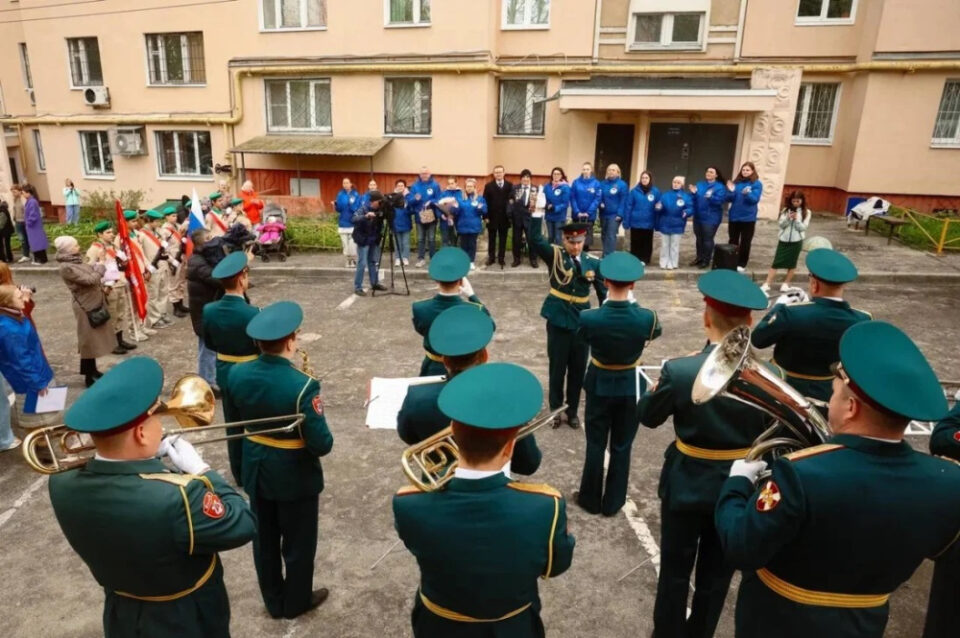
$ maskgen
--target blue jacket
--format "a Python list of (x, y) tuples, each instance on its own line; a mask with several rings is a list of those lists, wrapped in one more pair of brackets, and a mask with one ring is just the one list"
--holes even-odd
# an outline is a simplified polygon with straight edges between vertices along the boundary
[(643, 229), (650, 230), (655, 228), (657, 213), (655, 206), (661, 195), (660, 190), (651, 184), (648, 192), (644, 193), (638, 184), (629, 192), (626, 207), (626, 214), (623, 220), (623, 227), (629, 229)]
[(409, 210), (409, 200), (407, 200), (407, 204), (404, 208), (395, 208), (395, 215), (393, 223), (393, 231), (400, 233), (409, 232), (412, 230), (413, 218), (414, 214)]
[(694, 220), (699, 223), (720, 226), (723, 216), (723, 206), (732, 194), (725, 185), (716, 180), (712, 183), (702, 180), (696, 184), (697, 193), (691, 196), (693, 200)]
[(481, 218), (487, 215), (487, 207), (486, 200), (481, 195), (475, 195), (473, 199), (465, 195), (458, 199), (454, 207), (451, 209), (455, 217), (456, 223), (456, 230), (458, 234), (479, 234), (482, 230), (482, 225)]
[[(757, 220), (757, 205), (760, 199), (763, 188), (761, 181), (759, 180), (752, 182), (734, 182), (734, 193), (727, 192), (728, 199), (733, 202), (729, 210), (729, 221), (734, 222), (753, 222)], [(745, 188), (749, 191), (744, 193)]]
[[(38, 392), (46, 388), (53, 379), (53, 372), (44, 354), (36, 329), (31, 321), (25, 317), (16, 318), (0, 311), (0, 371), (15, 393), (22, 394), (29, 392)], [(5, 401), (6, 397), (0, 399)]]
[(411, 212), (417, 215), (417, 222), (420, 223), (420, 219), (419, 214), (427, 203), (437, 201), (440, 197), (441, 189), (439, 185), (433, 177), (426, 181), (424, 181), (418, 176), (416, 180), (409, 186), (408, 207)]
[(629, 190), (629, 186), (621, 179), (617, 178), (615, 179), (605, 179), (601, 184), (601, 193), (600, 214), (601, 218), (613, 216), (623, 217), (626, 211), (625, 206)]
[(571, 187), (572, 196), (571, 198), (572, 210), (574, 221), (577, 221), (576, 216), (582, 213), (588, 214), (590, 222), (595, 221), (601, 197), (601, 186), (599, 181), (594, 177), (586, 179), (581, 176), (575, 179)]
[(661, 207), (657, 215), (656, 229), (664, 235), (684, 234), (687, 218), (692, 216), (692, 198), (690, 193), (682, 189), (665, 191), (660, 198)]
[(352, 218), (354, 213), (360, 206), (360, 194), (354, 189), (348, 192), (344, 189), (340, 189), (335, 201), (335, 210), (338, 214), (338, 226), (341, 228), (347, 228), (352, 227)]
[(565, 181), (554, 187), (551, 181), (549, 182), (542, 187), (546, 199), (545, 216), (546, 221), (551, 222), (566, 222), (571, 199), (571, 188)]

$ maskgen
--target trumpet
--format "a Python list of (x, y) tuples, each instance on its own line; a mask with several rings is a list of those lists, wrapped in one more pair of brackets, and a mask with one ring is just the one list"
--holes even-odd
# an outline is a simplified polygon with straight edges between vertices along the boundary
[[(215, 398), (210, 385), (198, 375), (188, 374), (176, 381), (169, 400), (158, 402), (148, 413), (154, 416), (172, 416), (181, 427), (164, 430), (164, 436), (181, 436), (199, 432), (251, 425), (260, 425), (280, 421), (290, 421), (283, 426), (246, 433), (234, 434), (193, 441), (196, 446), (259, 435), (291, 432), (304, 421), (304, 414), (294, 414), (217, 424), (212, 424), (215, 411)], [(34, 430), (25, 437), (22, 446), (22, 451), (27, 464), (34, 470), (43, 474), (55, 474), (83, 466), (92, 458), (95, 448), (91, 436), (69, 429), (64, 423)]]
[[(425, 492), (432, 492), (440, 489), (453, 478), (455, 469), (459, 465), (460, 455), (458, 447), (452, 433), (452, 427), (449, 426), (418, 443), (405, 449), (401, 456), (401, 464), (404, 472), (411, 484)], [(566, 404), (533, 420), (519, 430), (516, 436), (517, 440), (533, 434), (536, 430), (553, 421), (556, 416), (567, 409)]]

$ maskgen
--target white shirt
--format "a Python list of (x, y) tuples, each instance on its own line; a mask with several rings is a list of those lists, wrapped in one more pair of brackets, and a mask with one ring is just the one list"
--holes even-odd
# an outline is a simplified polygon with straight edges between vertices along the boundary
[(504, 184), (504, 182), (502, 181), (497, 181), (497, 187), (501, 189), (503, 188)]
[(469, 480), (477, 480), (487, 478), (502, 473), (510, 478), (511, 463), (509, 460), (502, 469), (498, 471), (482, 470), (476, 470), (460, 467), (456, 467), (454, 475), (455, 477)]

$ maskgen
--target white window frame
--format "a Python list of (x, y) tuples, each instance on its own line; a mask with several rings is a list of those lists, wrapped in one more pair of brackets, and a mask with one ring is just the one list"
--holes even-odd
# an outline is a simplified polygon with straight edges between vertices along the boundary
[[(112, 153), (110, 152), (109, 135), (107, 130), (101, 130), (94, 129), (77, 131), (80, 139), (81, 155), (81, 161), (84, 177), (88, 179), (99, 179), (110, 180), (115, 179), (115, 166), (113, 172), (106, 172), (104, 158), (106, 154), (110, 154), (111, 158), (111, 163), (113, 163)], [(105, 169), (101, 172), (92, 172), (87, 164), (87, 134), (97, 134), (97, 149), (100, 159), (100, 164)]]
[[(265, 33), (290, 32), (315, 31), (327, 31), (327, 24), (312, 26), (288, 27), (279, 26), (271, 28), (266, 27), (263, 6), (264, 2), (273, 2), (275, 7), (275, 15), (280, 16), (282, 11), (281, 0), (257, 0), (259, 23), (259, 31)], [(300, 21), (301, 25), (306, 25), (308, 18), (308, 4), (309, 0), (300, 0)], [(328, 0), (320, 0), (321, 4), (325, 5)], [(324, 6), (323, 10), (324, 16), (328, 7)]]
[[(145, 34), (146, 72), (147, 86), (164, 88), (175, 87), (201, 87), (206, 86), (206, 79), (201, 82), (193, 82), (193, 61), (190, 55), (189, 34), (194, 33), (200, 33), (203, 56), (206, 54), (206, 43), (201, 32), (159, 32)], [(166, 57), (164, 53), (165, 49), (159, 46), (154, 50), (151, 46), (151, 38), (157, 38), (163, 36), (162, 40), (155, 41), (166, 43), (167, 38), (173, 36), (179, 36), (181, 52), (183, 63), (184, 76), (190, 78), (190, 82), (169, 82)], [(152, 57), (154, 53), (158, 54), (158, 60), (160, 67), (160, 75), (163, 81), (157, 82), (152, 81)], [(207, 76), (204, 60), (204, 79)]]
[[(952, 138), (941, 138), (931, 137), (931, 148), (960, 148), (960, 123), (958, 123), (957, 129)], [(941, 112), (940, 107), (943, 100), (943, 96), (947, 89), (947, 85), (954, 84), (960, 85), (960, 78), (948, 78), (945, 80), (940, 99), (938, 100), (934, 123), (934, 131), (935, 133), (939, 122)]]
[[(211, 154), (212, 158), (212, 136), (208, 130), (155, 130), (154, 135), (154, 142), (156, 146), (157, 165), (157, 172), (158, 180), (171, 181), (198, 181), (211, 182), (215, 180), (215, 172), (211, 169), (211, 175), (205, 175), (201, 172), (191, 173), (181, 172), (179, 147), (181, 135), (190, 134), (196, 136), (202, 133), (206, 133), (210, 136)], [(163, 162), (162, 158), (163, 150), (161, 143), (162, 134), (169, 133), (174, 134), (174, 160), (177, 167), (177, 173), (163, 173)], [(201, 168), (200, 149), (199, 140), (195, 140), (195, 159), (198, 172)]]
[(80, 65), (82, 74), (86, 75), (84, 79), (89, 80), (89, 58), (86, 52), (86, 46), (83, 40), (90, 39), (96, 40), (98, 49), (99, 45), (98, 37), (94, 36), (81, 36), (66, 38), (68, 70), (69, 85), (71, 90), (82, 90), (91, 86), (104, 86), (102, 64), (101, 58), (101, 80), (98, 84), (89, 82), (77, 84), (74, 77), (73, 70), (73, 52), (71, 46), (71, 42), (77, 42), (78, 46), (78, 53), (81, 58)]
[(32, 135), (34, 142), (36, 154), (36, 159), (37, 171), (40, 173), (46, 173), (46, 164), (40, 131), (39, 129), (32, 129)]
[[(675, 11), (671, 12), (655, 11), (639, 11), (631, 14), (630, 23), (627, 34), (627, 51), (644, 51), (677, 50), (702, 51), (706, 50), (706, 27), (709, 16), (708, 12), (702, 11)], [(686, 42), (674, 43), (672, 39), (673, 35), (674, 19), (676, 15), (700, 15), (700, 21), (697, 42)], [(642, 43), (635, 40), (637, 23), (640, 15), (662, 15), (660, 38), (659, 42)]]
[[(528, 139), (541, 139), (545, 137), (547, 124), (546, 120), (547, 114), (546, 104), (544, 104), (543, 127), (542, 131), (534, 133), (505, 133), (501, 132), (501, 125), (503, 114), (503, 82), (526, 82), (527, 99), (532, 101), (534, 93), (534, 83), (542, 82), (544, 85), (544, 97), (546, 99), (549, 85), (548, 79), (543, 77), (523, 77), (521, 78), (503, 78), (498, 83), (498, 103), (496, 137), (502, 137)], [(533, 125), (532, 108), (525, 122), (525, 129), (527, 124)]]
[(31, 105), (36, 105), (34, 86), (32, 75), (30, 67), (28, 46), (26, 42), (18, 42), (18, 51), (19, 55), (21, 72), (25, 91), (28, 95)]
[[(291, 78), (275, 77), (264, 79), (265, 120), (268, 133), (315, 133), (323, 135), (332, 135), (332, 83), (330, 78)], [(314, 85), (325, 84), (329, 87), (331, 120), (330, 124), (324, 127), (300, 128), (290, 126), (286, 127), (278, 127), (273, 124), (268, 84), (274, 82), (286, 82), (287, 115), (287, 122), (292, 121), (291, 112), (291, 95), (290, 82), (307, 82), (310, 86), (310, 94), (309, 105), (311, 122), (316, 122), (316, 104), (313, 98)]]
[[(433, 114), (434, 102), (432, 76), (415, 76), (403, 75), (401, 76), (385, 76), (383, 84), (383, 97), (384, 111), (383, 124), (385, 137), (395, 138), (428, 138), (433, 136), (434, 122)], [(407, 80), (413, 81), (420, 80), (428, 80), (430, 85), (430, 130), (426, 133), (393, 133), (387, 132), (387, 115), (386, 88), (388, 81)], [(416, 111), (415, 120), (421, 118), (419, 107)], [(420, 92), (422, 98), (422, 88)]]
[(802, 0), (797, 0), (796, 7), (794, 11), (795, 21), (795, 26), (838, 26), (851, 25), (855, 23), (857, 10), (858, 0), (852, 0), (850, 14), (850, 18), (826, 18), (830, 0), (821, 0), (821, 11), (820, 16), (803, 17), (799, 16), (800, 2)]
[(384, 0), (384, 28), (424, 28), (432, 26), (433, 5), (432, 1), (430, 7), (431, 18), (425, 21), (421, 21), (422, 0), (410, 0), (413, 4), (413, 22), (392, 22), (390, 18), (391, 11), (390, 10), (392, 0)]
[[(795, 145), (830, 146), (833, 144), (835, 129), (838, 117), (839, 107), (842, 97), (843, 84), (840, 82), (802, 82), (801, 86), (808, 85), (823, 84), (834, 85), (837, 87), (831, 117), (829, 134), (828, 138), (808, 138), (800, 136), (791, 136), (791, 143)], [(800, 130), (803, 130), (809, 117), (809, 102), (811, 98), (811, 91), (808, 90), (804, 96), (804, 103), (801, 108), (801, 119)]]
[(525, 4), (525, 8), (524, 12), (525, 18), (522, 24), (509, 24), (507, 21), (507, 3), (511, 0), (502, 0), (501, 5), (501, 30), (549, 30), (552, 18), (553, 8), (553, 0), (548, 9), (547, 22), (544, 24), (532, 24), (530, 20), (532, 16), (533, 4), (533, 0), (524, 0)]

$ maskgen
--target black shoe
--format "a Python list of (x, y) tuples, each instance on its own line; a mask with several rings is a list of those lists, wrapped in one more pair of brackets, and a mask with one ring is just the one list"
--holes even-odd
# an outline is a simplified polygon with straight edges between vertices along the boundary
[(490, 256), (492, 257), (488, 257), (486, 261), (486, 265), (489, 266), (493, 265), (495, 262), (496, 261), (494, 257)]
[(688, 266), (698, 266), (702, 263), (699, 259), (695, 259), (690, 262), (689, 262)]
[(376, 283), (372, 288), (373, 290), (378, 291), (388, 291), (387, 287), (379, 283)]
[(90, 374), (85, 375), (85, 386), (88, 388), (92, 386), (97, 380), (103, 376), (101, 372), (97, 371)]
[(534, 260), (531, 260), (530, 265), (534, 268), (538, 268), (538, 262)]
[(568, 415), (567, 423), (570, 428), (575, 429), (579, 429), (581, 424), (579, 419), (577, 415), (573, 414), (574, 415)]
[(698, 266), (699, 269), (705, 269), (709, 268), (710, 264), (707, 262), (701, 262)]
[(189, 310), (184, 306), (182, 302), (177, 302), (173, 304), (173, 313), (176, 317), (181, 318), (189, 316)]
[(111, 354), (116, 355), (126, 355), (129, 351), (118, 345), (111, 352)]
[(552, 430), (553, 429), (559, 429), (562, 424), (562, 415), (558, 415), (556, 416), (555, 416), (551, 425)]
[(354, 294), (357, 296), (366, 296), (366, 294), (363, 289), (359, 288), (355, 289)]
[(511, 265), (511, 267), (517, 267), (521, 265), (521, 262), (518, 258), (516, 261), (515, 259)]
[(321, 588), (312, 592), (309, 606), (300, 613), (288, 615), (286, 614), (283, 616), (288, 619), (294, 618), (302, 614), (312, 610), (319, 606), (328, 598), (329, 592), (327, 588)]

